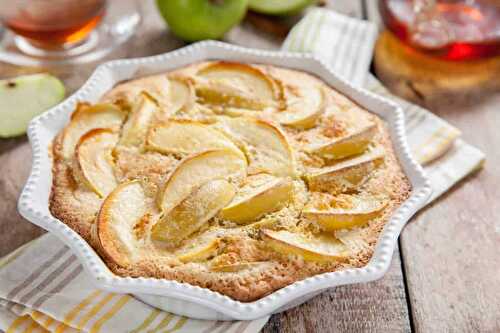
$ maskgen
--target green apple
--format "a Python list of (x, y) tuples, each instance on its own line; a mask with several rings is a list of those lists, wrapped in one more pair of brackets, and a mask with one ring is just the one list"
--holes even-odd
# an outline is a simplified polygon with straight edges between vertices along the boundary
[(217, 39), (222, 37), (230, 28), (239, 23), (244, 16), (248, 5), (248, 0), (157, 0), (157, 5), (160, 12), (174, 34), (186, 41), (196, 41), (206, 39)]
[(24, 134), (31, 119), (60, 102), (64, 97), (65, 93), (65, 89), (62, 83), (56, 78), (47, 74), (36, 74), (21, 76), (6, 80), (0, 80), (0, 137), (11, 137)]
[(264, 14), (271, 15), (291, 15), (295, 14), (299, 12), (308, 6), (315, 2), (315, 0), (249, 0), (249, 8), (254, 11)]

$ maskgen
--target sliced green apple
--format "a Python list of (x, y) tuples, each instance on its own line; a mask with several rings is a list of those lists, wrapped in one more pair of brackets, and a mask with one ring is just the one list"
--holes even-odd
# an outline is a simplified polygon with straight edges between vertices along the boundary
[(139, 254), (137, 250), (139, 246), (139, 242), (136, 238), (133, 231), (134, 227), (142, 218), (146, 212), (146, 197), (141, 185), (138, 181), (132, 181), (121, 184), (112, 192), (107, 196), (103, 203), (96, 219), (97, 230), (97, 234), (99, 245), (106, 257), (121, 266), (127, 266), (139, 258)]
[(306, 178), (308, 185), (310, 191), (325, 191), (333, 194), (351, 190), (362, 184), (366, 180), (368, 175), (382, 163), (384, 158), (384, 152), (382, 148), (377, 148), (357, 157), (342, 161), (332, 166), (322, 168), (318, 171), (306, 175)]
[(77, 175), (77, 179), (79, 179), (91, 190), (101, 197), (105, 197), (118, 185), (114, 175), (112, 151), (118, 141), (118, 134), (109, 129), (93, 129), (82, 136), (76, 146), (75, 153), (74, 170)]
[(119, 108), (112, 104), (97, 104), (90, 106), (87, 104), (80, 104), (71, 117), (70, 123), (66, 126), (61, 135), (60, 139), (62, 154), (65, 159), (70, 159), (73, 155), (75, 150), (75, 146), (83, 135), (93, 129), (100, 128), (119, 129), (126, 117), (126, 113), (121, 111)]
[(377, 132), (377, 127), (374, 123), (363, 128), (344, 137), (342, 137), (326, 143), (317, 144), (308, 146), (306, 150), (311, 153), (316, 154), (327, 159), (340, 159), (359, 154), (366, 150), (369, 144), (370, 144)]
[(262, 236), (268, 247), (277, 252), (286, 256), (291, 254), (302, 257), (305, 261), (320, 262), (346, 261), (349, 254), (348, 248), (336, 238), (330, 235), (308, 235), (299, 233), (295, 233), (284, 230), (277, 231), (269, 230), (262, 230)]
[(379, 216), (387, 205), (386, 201), (367, 196), (362, 197), (346, 195), (342, 195), (340, 199), (344, 203), (349, 203), (346, 205), (339, 205), (335, 208), (335, 197), (332, 198), (331, 208), (317, 207), (313, 205), (307, 205), (302, 212), (302, 216), (318, 223), (321, 228), (327, 231), (332, 231), (366, 225), (371, 220)]
[(235, 194), (235, 187), (227, 181), (222, 179), (218, 179), (207, 182), (194, 190), (180, 203), (163, 216), (154, 226), (151, 235), (153, 239), (170, 243), (173, 245), (177, 244), (198, 230), (221, 210), (225, 206), (232, 200)]
[(142, 92), (138, 97), (126, 122), (123, 127), (119, 144), (127, 146), (140, 146), (144, 143), (147, 131), (152, 118), (157, 110), (157, 105), (151, 96), (144, 92)]
[(211, 180), (222, 178), (227, 179), (241, 179), (246, 173), (246, 162), (241, 155), (229, 150), (210, 150), (188, 157), (181, 162), (170, 175), (162, 189), (160, 190), (157, 198), (160, 209), (166, 214), (186, 198), (194, 189)]
[(295, 176), (295, 169), (293, 151), (286, 137), (279, 128), (272, 124), (262, 120), (247, 118), (226, 118), (218, 124), (219, 128), (235, 141), (239, 147), (243, 150), (249, 161), (249, 174), (266, 173), (281, 177), (291, 176)]
[(147, 148), (156, 151), (163, 153), (192, 154), (208, 150), (221, 149), (233, 150), (241, 154), (241, 151), (224, 134), (208, 125), (200, 122), (189, 120), (173, 120), (173, 119), (150, 129), (147, 138)]
[(293, 197), (293, 184), (290, 178), (277, 178), (269, 175), (259, 174), (247, 178), (246, 183), (238, 192), (236, 196), (232, 202), (221, 210), (220, 215), (223, 219), (227, 219), (240, 224), (247, 224), (267, 214), (278, 210), (284, 207), (287, 203), (291, 201)]
[(317, 86), (309, 86), (305, 87), (301, 87), (295, 95), (287, 99), (287, 106), (285, 110), (277, 114), (280, 123), (284, 125), (302, 129), (308, 129), (314, 127), (317, 121), (323, 113), (325, 108), (325, 98), (323, 90)]
[(268, 107), (279, 107), (281, 100), (281, 91), (278, 85), (271, 78), (258, 68), (248, 65), (236, 63), (224, 62), (214, 62), (201, 69), (198, 73), (198, 80), (196, 86), (196, 93), (203, 103), (214, 104), (222, 104), (228, 107), (232, 107), (259, 110)]
[(12, 79), (4, 80), (0, 80), (0, 137), (10, 137), (20, 135), (26, 132), (28, 124), (31, 119), (52, 107), (61, 101), (64, 97), (65, 93), (65, 89), (60, 80), (48, 74), (36, 74), (32, 75), (20, 76)]

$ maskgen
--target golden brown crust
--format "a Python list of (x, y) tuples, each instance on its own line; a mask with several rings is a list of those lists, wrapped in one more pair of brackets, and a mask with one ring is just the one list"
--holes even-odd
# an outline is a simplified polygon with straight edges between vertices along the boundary
[[(328, 94), (328, 106), (314, 128), (303, 130), (287, 127), (280, 128), (287, 137), (295, 153), (298, 171), (301, 176), (324, 167), (332, 162), (305, 152), (304, 146), (315, 140), (322, 142), (355, 132), (357, 128), (351, 128), (351, 124), (357, 122), (353, 115), (364, 121), (373, 122), (379, 128), (373, 144), (385, 150), (383, 165), (370, 173), (357, 190), (363, 193), (374, 193), (388, 199), (388, 203), (381, 214), (364, 227), (351, 230), (340, 230), (335, 234), (353, 249), (346, 262), (335, 261), (324, 263), (305, 261), (298, 256), (286, 256), (270, 250), (259, 234), (259, 225), (279, 230), (284, 229), (318, 231), (318, 226), (312, 222), (301, 218), (300, 212), (310, 197), (305, 183), (300, 176), (294, 180), (294, 201), (285, 207), (249, 225), (239, 225), (216, 217), (196, 234), (194, 239), (182, 244), (187, 248), (215, 236), (221, 244), (215, 254), (211, 252), (201, 261), (184, 262), (178, 259), (181, 249), (172, 250), (163, 244), (149, 240), (152, 226), (160, 217), (154, 199), (180, 161), (188, 156), (147, 151), (143, 149), (117, 146), (114, 151), (115, 174), (119, 184), (136, 179), (141, 182), (153, 213), (147, 215), (148, 222), (139, 221), (141, 248), (137, 250), (138, 260), (115, 260), (121, 253), (111, 254), (104, 250), (103, 242), (114, 243), (113, 235), (100, 234), (95, 221), (104, 200), (75, 179), (72, 162), (64, 159), (62, 152), (63, 131), (55, 138), (53, 146), (53, 181), (49, 205), (51, 213), (77, 232), (97, 250), (112, 271), (121, 276), (144, 276), (171, 279), (211, 289), (241, 301), (253, 301), (294, 282), (316, 274), (352, 267), (361, 267), (367, 264), (372, 254), (379, 235), (392, 213), (410, 195), (411, 187), (396, 158), (386, 124), (316, 78), (305, 73), (269, 66), (255, 65), (256, 71), (270, 76), (275, 87), (280, 86), (279, 98), (284, 98), (280, 89), (287, 89), (303, 82), (320, 85)], [(176, 119), (190, 119), (212, 123), (221, 115), (204, 109), (203, 115), (197, 118), (202, 106), (197, 105), (189, 110), (182, 110)], [(144, 82), (147, 78), (137, 81), (131, 81), (117, 87), (118, 94), (109, 91), (104, 99), (109, 101), (114, 96), (127, 97), (127, 84), (131, 84), (133, 94), (140, 92), (136, 82)], [(208, 63), (200, 63), (166, 74), (173, 75), (190, 76)], [(261, 120), (273, 122), (272, 112), (265, 111), (251, 116)], [(217, 266), (242, 267), (241, 271), (210, 269)], [(347, 241), (350, 233), (354, 233), (357, 241), (354, 246)], [(138, 230), (131, 230), (136, 236)]]

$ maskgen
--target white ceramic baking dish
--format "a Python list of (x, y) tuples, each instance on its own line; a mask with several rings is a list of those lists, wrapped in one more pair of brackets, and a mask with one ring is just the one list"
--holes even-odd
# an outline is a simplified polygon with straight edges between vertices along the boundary
[[(28, 135), (32, 146), (33, 162), (31, 173), (19, 199), (18, 209), (26, 219), (56, 235), (72, 249), (97, 287), (109, 291), (121, 293), (130, 293), (147, 303), (173, 313), (201, 319), (237, 320), (249, 320), (285, 310), (298, 305), (329, 288), (341, 285), (371, 281), (382, 277), (388, 269), (400, 231), (413, 214), (425, 204), (432, 191), (421, 168), (410, 155), (405, 136), (403, 113), (397, 105), (366, 90), (353, 86), (333, 73), (330, 67), (319, 59), (307, 54), (262, 51), (211, 41), (194, 44), (169, 53), (145, 58), (115, 60), (99, 66), (83, 87), (62, 103), (34, 119), (29, 126)], [(412, 194), (393, 215), (381, 234), (373, 256), (365, 267), (321, 274), (294, 283), (256, 301), (249, 303), (239, 302), (211, 290), (175, 281), (151, 278), (127, 278), (116, 276), (111, 272), (89, 244), (74, 231), (50, 214), (48, 204), (52, 179), (49, 151), (53, 138), (67, 123), (77, 101), (95, 102), (107, 91), (120, 81), (169, 70), (207, 59), (221, 59), (243, 62), (264, 63), (297, 69), (316, 75), (332, 86), (372, 112), (382, 117), (389, 125), (396, 153), (413, 187)]]

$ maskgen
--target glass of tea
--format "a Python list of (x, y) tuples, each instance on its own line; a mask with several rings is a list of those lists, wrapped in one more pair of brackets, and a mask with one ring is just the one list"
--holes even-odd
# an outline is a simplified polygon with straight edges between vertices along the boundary
[(493, 56), (500, 54), (500, 0), (380, 0), (380, 10), (386, 27), (404, 42), (429, 54), (450, 60), (470, 60)]
[(114, 1), (98, 0), (0, 0), (0, 22), (7, 31), (2, 38), (0, 31), (0, 60), (26, 65), (31, 57), (31, 62), (44, 64), (49, 63), (78, 62), (91, 61), (106, 54), (105, 49), (109, 51), (126, 36), (130, 36), (139, 21), (135, 0), (118, 0)]

